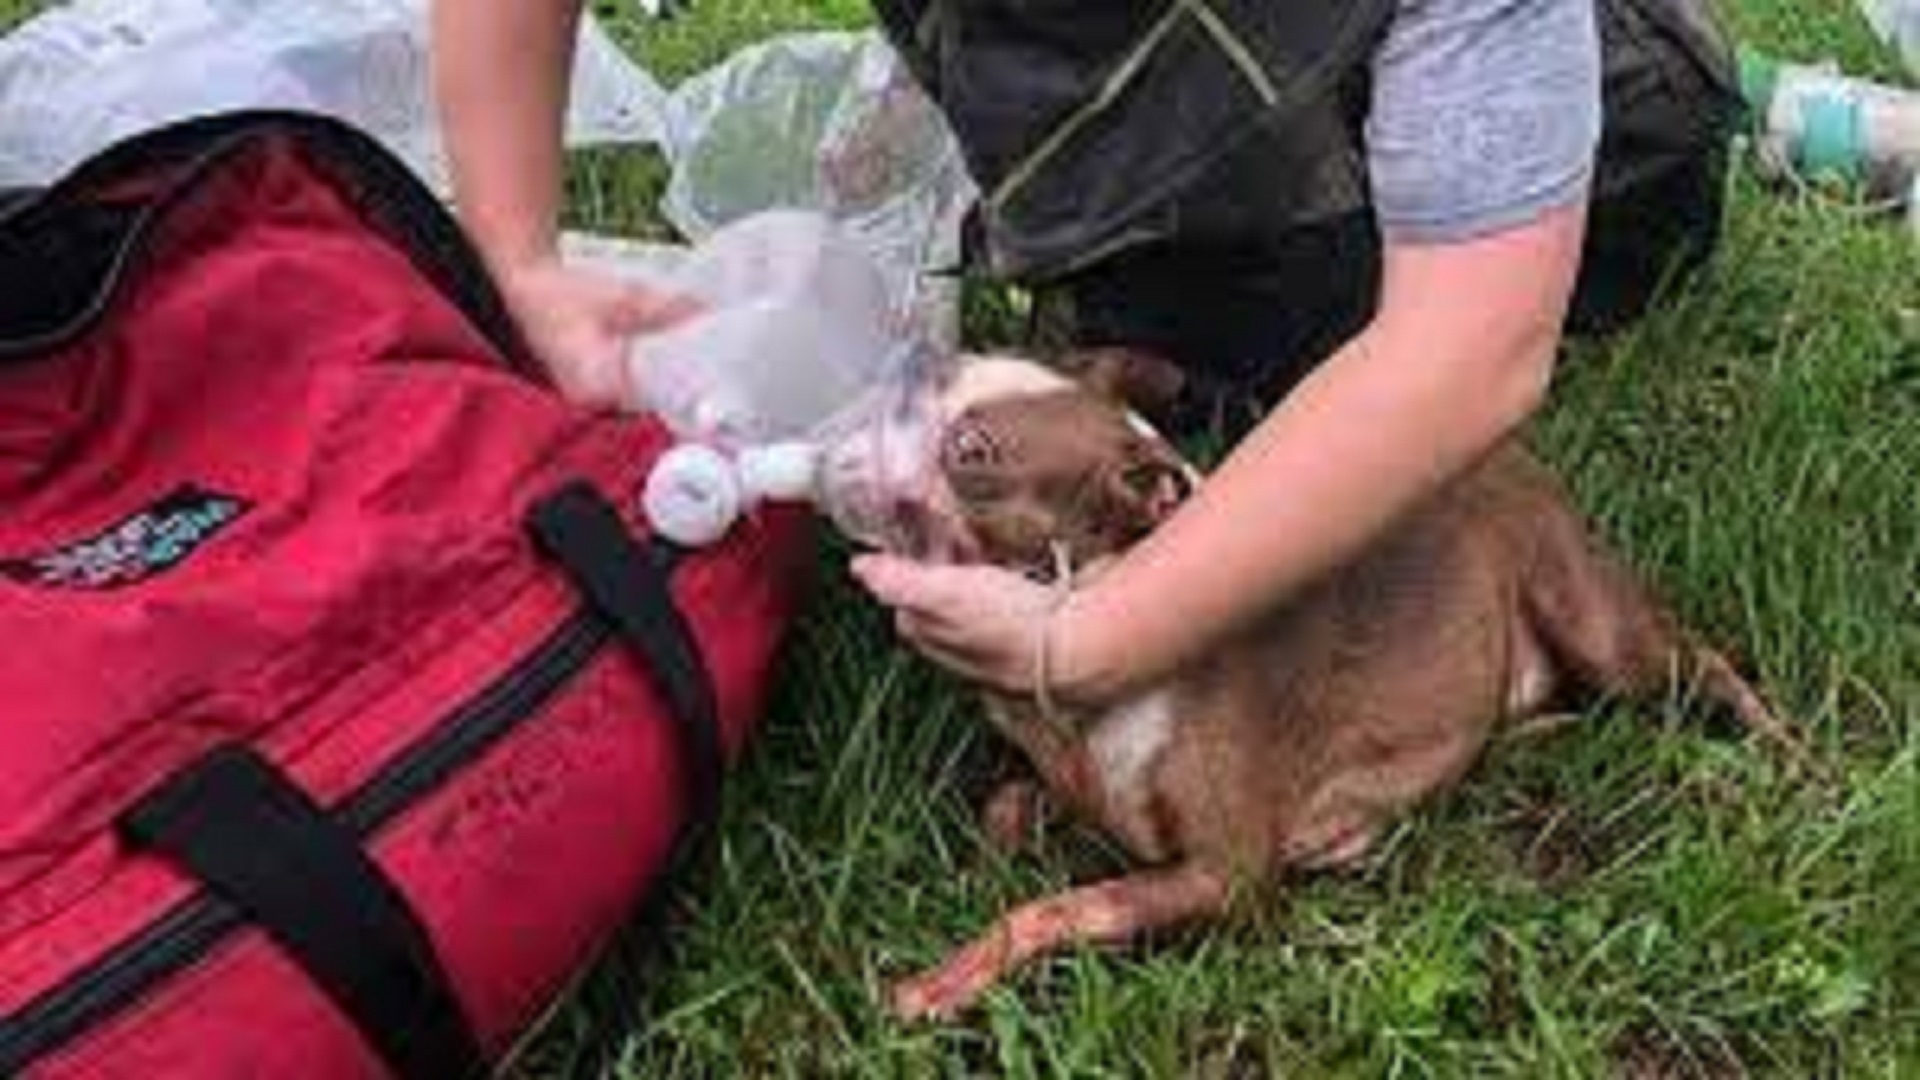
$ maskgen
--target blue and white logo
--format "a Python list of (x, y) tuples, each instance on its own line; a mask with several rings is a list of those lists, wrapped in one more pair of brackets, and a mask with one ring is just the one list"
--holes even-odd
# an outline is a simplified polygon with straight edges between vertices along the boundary
[(0, 560), (0, 577), (35, 586), (86, 589), (107, 589), (133, 584), (178, 565), (219, 532), (245, 514), (252, 506), (245, 500), (188, 484), (98, 534), (45, 553)]

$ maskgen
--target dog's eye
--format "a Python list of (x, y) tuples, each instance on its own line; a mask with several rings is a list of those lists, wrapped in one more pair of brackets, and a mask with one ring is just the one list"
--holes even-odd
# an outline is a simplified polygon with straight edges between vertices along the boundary
[(993, 464), (996, 457), (996, 448), (992, 439), (979, 427), (968, 425), (955, 430), (950, 447), (952, 463), (962, 468), (981, 468)]

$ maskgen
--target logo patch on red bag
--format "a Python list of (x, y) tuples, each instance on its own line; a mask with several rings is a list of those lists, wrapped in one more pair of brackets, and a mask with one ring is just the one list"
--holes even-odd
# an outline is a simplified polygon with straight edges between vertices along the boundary
[(45, 553), (0, 560), (0, 576), (29, 585), (54, 588), (107, 589), (133, 584), (175, 567), (252, 508), (247, 500), (189, 484), (182, 486), (152, 504), (93, 535)]

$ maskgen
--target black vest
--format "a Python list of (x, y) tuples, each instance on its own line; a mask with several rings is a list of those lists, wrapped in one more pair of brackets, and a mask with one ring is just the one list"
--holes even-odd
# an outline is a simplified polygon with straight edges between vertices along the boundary
[[(1367, 107), (1369, 58), (1392, 20), (1398, 0), (875, 0), (883, 25), (915, 74), (946, 115), (982, 193), (975, 217), (974, 255), (993, 275), (1036, 283), (1060, 277), (1130, 248), (1177, 239), (1246, 245), (1365, 209), (1368, 197), (1361, 133)], [(1597, 0), (1604, 48), (1606, 125), (1595, 197), (1624, 191), (1671, 167), (1720, 151), (1739, 105), (1732, 58), (1704, 0)]]

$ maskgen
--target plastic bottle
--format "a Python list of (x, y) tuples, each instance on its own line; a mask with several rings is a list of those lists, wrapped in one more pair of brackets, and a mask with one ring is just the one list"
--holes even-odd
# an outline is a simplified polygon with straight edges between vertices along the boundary
[(704, 302), (704, 312), (666, 331), (637, 339), (629, 359), (642, 407), (654, 410), (680, 438), (731, 450), (805, 437), (815, 426), (885, 378), (885, 366), (900, 345), (891, 332), (894, 318), (884, 278), (871, 258), (821, 214), (771, 210), (743, 218), (707, 238), (671, 276), (667, 284)]
[(654, 530), (681, 544), (698, 547), (721, 538), (739, 516), (766, 499), (809, 501), (854, 541), (899, 551), (918, 541), (911, 510), (921, 492), (942, 372), (951, 353), (922, 337), (907, 336), (877, 263), (826, 216), (812, 212), (768, 211), (741, 219), (714, 234), (665, 276), (668, 284), (705, 302), (706, 311), (669, 330), (637, 339), (629, 360), (642, 407), (655, 411), (682, 442), (654, 465), (641, 498)]
[(806, 439), (726, 450), (696, 442), (683, 443), (664, 454), (649, 475), (642, 505), (654, 530), (677, 543), (697, 548), (721, 539), (741, 515), (766, 499), (809, 502), (852, 541), (878, 549), (927, 554), (916, 508), (923, 503), (932, 454), (929, 442), (937, 434), (939, 369), (944, 355), (928, 347), (910, 348), (889, 367), (887, 378), (857, 394), (813, 430)]
[(1903, 201), (1920, 171), (1920, 94), (1845, 76), (1829, 65), (1818, 67), (1778, 62), (1748, 51), (1742, 55), (1742, 80), (1745, 96), (1759, 122), (1762, 159), (1809, 177), (1834, 176), (1863, 183), (1870, 197)]

